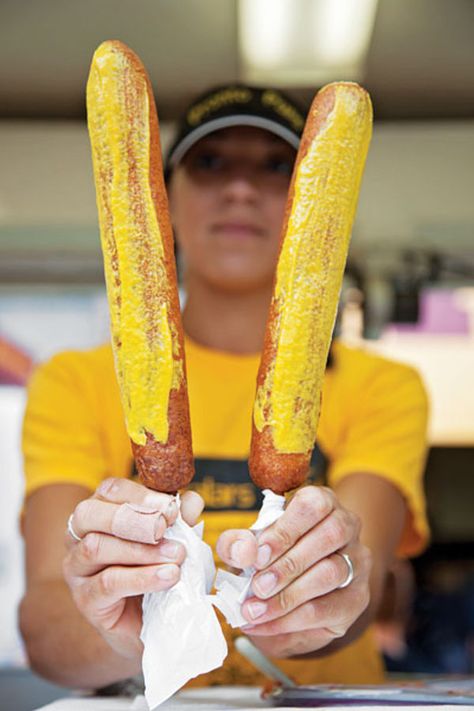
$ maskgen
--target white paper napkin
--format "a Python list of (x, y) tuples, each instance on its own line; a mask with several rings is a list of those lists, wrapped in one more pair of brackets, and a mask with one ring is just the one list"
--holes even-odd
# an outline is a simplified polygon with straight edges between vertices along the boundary
[[(253, 575), (257, 572), (255, 568), (251, 567), (244, 570), (239, 576), (218, 568), (215, 585), (217, 593), (213, 597), (213, 603), (225, 616), (228, 623), (234, 628), (249, 624), (241, 613), (241, 604), (251, 595), (250, 590)], [(262, 492), (264, 497), (261, 509), (255, 522), (250, 528), (257, 536), (280, 517), (284, 511), (285, 497), (266, 489)]]
[(181, 578), (171, 590), (145, 594), (143, 602), (143, 623), (141, 636), (144, 646), (142, 665), (145, 684), (145, 696), (150, 709), (154, 709), (178, 690), (190, 679), (221, 666), (227, 654), (227, 644), (212, 604), (213, 596), (209, 595), (216, 574), (211, 548), (202, 540), (203, 524), (191, 528), (179, 514), (177, 520), (165, 533), (165, 538), (177, 540), (185, 546), (187, 553), (185, 560), (181, 567)]
[[(185, 560), (181, 567), (181, 578), (174, 587), (167, 591), (145, 594), (143, 602), (143, 623), (141, 636), (144, 646), (142, 665), (145, 684), (145, 695), (149, 708), (153, 710), (176, 692), (190, 679), (221, 666), (227, 654), (227, 644), (212, 604), (219, 608), (233, 628), (247, 624), (240, 611), (243, 601), (247, 598), (255, 568), (249, 568), (237, 575), (222, 570), (218, 571), (215, 585), (217, 591), (215, 595), (210, 595), (216, 573), (211, 548), (202, 540), (203, 523), (191, 528), (178, 513), (177, 521), (165, 532), (165, 538), (181, 541), (187, 552)], [(285, 498), (265, 489), (263, 503), (256, 521), (251, 527), (257, 536), (283, 514)]]

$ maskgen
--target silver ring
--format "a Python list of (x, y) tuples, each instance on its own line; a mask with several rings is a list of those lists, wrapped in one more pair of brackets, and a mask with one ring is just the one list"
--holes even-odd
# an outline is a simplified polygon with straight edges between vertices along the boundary
[(69, 534), (75, 541), (79, 542), (83, 539), (82, 538), (78, 536), (73, 527), (72, 522), (74, 514), (73, 512), (69, 517), (68, 519), (67, 526), (67, 530)]
[(347, 553), (338, 553), (336, 554), (343, 558), (347, 565), (348, 569), (348, 573), (346, 579), (339, 585), (337, 589), (341, 589), (345, 588), (350, 585), (354, 578), (354, 567), (352, 561)]

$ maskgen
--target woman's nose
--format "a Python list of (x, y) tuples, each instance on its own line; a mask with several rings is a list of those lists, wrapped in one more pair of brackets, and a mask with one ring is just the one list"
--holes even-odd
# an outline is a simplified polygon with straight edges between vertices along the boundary
[(259, 191), (257, 177), (254, 170), (249, 169), (235, 171), (225, 176), (221, 185), (223, 195), (228, 199), (247, 201), (252, 201), (258, 198)]

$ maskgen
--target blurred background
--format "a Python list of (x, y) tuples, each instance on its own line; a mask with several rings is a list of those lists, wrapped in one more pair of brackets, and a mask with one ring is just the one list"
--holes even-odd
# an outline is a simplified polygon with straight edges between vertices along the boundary
[[(375, 114), (374, 135), (365, 172), (341, 301), (338, 327), (341, 337), (419, 367), (429, 391), (432, 410), (426, 480), (433, 536), (430, 549), (411, 566), (395, 570), (379, 625), (380, 642), (392, 671), (443, 673), (473, 671), (474, 637), (474, 155), (474, 2), (468, 0), (87, 0), (2, 0), (0, 6), (0, 402), (0, 663), (4, 680), (22, 672), (24, 657), (16, 628), (16, 606), (22, 590), (22, 556), (18, 517), (23, 487), (19, 443), (26, 382), (34, 364), (65, 348), (87, 348), (109, 337), (89, 143), (85, 121), (85, 89), (92, 52), (103, 39), (119, 38), (133, 48), (145, 63), (154, 87), (164, 146), (171, 140), (177, 115), (191, 97), (215, 84), (237, 81), (278, 86), (306, 104), (321, 85), (337, 79), (360, 81), (371, 93)], [(52, 690), (37, 686), (35, 694), (49, 694)]]

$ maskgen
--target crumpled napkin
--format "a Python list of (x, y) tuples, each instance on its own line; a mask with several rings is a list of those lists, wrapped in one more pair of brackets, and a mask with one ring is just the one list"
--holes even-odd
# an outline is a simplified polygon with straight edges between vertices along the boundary
[(213, 596), (209, 595), (215, 576), (215, 568), (211, 548), (202, 540), (203, 522), (191, 528), (178, 513), (178, 519), (166, 532), (164, 537), (182, 542), (188, 552), (181, 568), (181, 578), (170, 590), (145, 594), (143, 601), (143, 623), (141, 636), (144, 646), (142, 665), (145, 684), (145, 697), (150, 709), (154, 709), (178, 690), (190, 679), (221, 666), (227, 654), (227, 645), (220, 625), (212, 604)]
[[(241, 605), (251, 594), (250, 589), (253, 576), (256, 571), (254, 567), (248, 567), (239, 575), (218, 569), (215, 583), (216, 593), (213, 597), (214, 604), (224, 615), (228, 623), (234, 628), (249, 624), (241, 613)], [(250, 529), (255, 532), (256, 536), (273, 523), (284, 513), (285, 497), (266, 489), (263, 493), (263, 503), (257, 519)]]
[[(230, 626), (236, 627), (248, 624), (240, 612), (241, 605), (249, 595), (254, 568), (245, 569), (239, 576), (220, 569), (216, 572), (211, 548), (202, 539), (204, 523), (191, 528), (178, 513), (177, 520), (166, 532), (164, 537), (179, 541), (186, 547), (187, 555), (181, 567), (181, 578), (171, 590), (145, 594), (143, 601), (143, 623), (141, 636), (144, 646), (142, 665), (145, 684), (145, 697), (150, 709), (154, 709), (176, 692), (190, 679), (221, 666), (227, 654), (227, 644), (212, 604), (223, 612)], [(257, 535), (280, 517), (283, 512), (285, 498), (265, 489), (263, 503), (256, 521), (250, 528)], [(215, 579), (216, 595), (209, 594)]]

